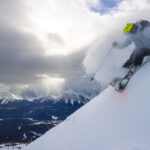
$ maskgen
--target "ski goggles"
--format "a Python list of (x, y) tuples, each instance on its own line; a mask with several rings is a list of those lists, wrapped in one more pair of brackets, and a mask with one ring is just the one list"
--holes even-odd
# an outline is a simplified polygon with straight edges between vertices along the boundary
[(136, 33), (136, 32), (138, 28), (135, 24), (134, 24), (130, 32), (130, 33), (134, 33), (132, 34)]

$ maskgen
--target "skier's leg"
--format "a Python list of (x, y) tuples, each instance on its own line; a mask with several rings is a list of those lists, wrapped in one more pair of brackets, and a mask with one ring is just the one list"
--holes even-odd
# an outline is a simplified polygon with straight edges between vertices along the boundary
[(127, 60), (123, 66), (123, 67), (128, 68), (129, 68), (129, 65), (130, 67), (133, 63), (134, 66), (140, 66), (142, 64), (144, 57), (150, 55), (150, 49), (146, 48), (142, 48), (138, 49), (135, 49), (131, 55), (129, 59), (130, 60)]
[(144, 57), (150, 55), (150, 49), (146, 48), (140, 48), (142, 49), (137, 49), (134, 54), (133, 58), (133, 62), (134, 66), (140, 66), (142, 64)]
[(124, 63), (122, 67), (126, 68), (130, 68), (128, 67), (131, 66), (133, 64), (134, 60), (135, 54), (137, 50), (135, 49), (132, 53), (129, 59)]

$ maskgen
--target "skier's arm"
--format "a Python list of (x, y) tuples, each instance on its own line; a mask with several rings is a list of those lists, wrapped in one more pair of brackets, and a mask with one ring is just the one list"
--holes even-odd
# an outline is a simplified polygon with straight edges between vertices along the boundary
[(121, 49), (125, 48), (132, 43), (132, 40), (129, 38), (126, 39), (126, 40), (120, 43), (119, 43), (116, 41), (113, 42), (113, 46), (117, 48)]
[(126, 40), (122, 42), (117, 44), (116, 48), (122, 49), (125, 48), (132, 43), (132, 40), (128, 38)]

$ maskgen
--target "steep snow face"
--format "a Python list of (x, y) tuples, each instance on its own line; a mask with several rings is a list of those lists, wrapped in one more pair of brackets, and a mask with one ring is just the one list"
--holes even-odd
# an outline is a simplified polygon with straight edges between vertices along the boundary
[(134, 75), (129, 84), (125, 92), (121, 94), (117, 93), (114, 89), (110, 87), (105, 90), (95, 98), (69, 117), (63, 122), (29, 145), (22, 150), (26, 150), (63, 150), (119, 150), (149, 150), (150, 146), (150, 91), (150, 63), (147, 63)]

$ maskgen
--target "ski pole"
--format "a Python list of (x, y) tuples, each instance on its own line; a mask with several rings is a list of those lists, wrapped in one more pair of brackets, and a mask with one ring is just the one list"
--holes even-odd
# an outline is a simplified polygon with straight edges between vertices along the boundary
[[(98, 70), (102, 70), (101, 69), (109, 55), (110, 55), (114, 47), (113, 44), (110, 50), (109, 50), (103, 62), (98, 69)], [(95, 78), (95, 76), (94, 76), (90, 78), (90, 81), (93, 81)]]

